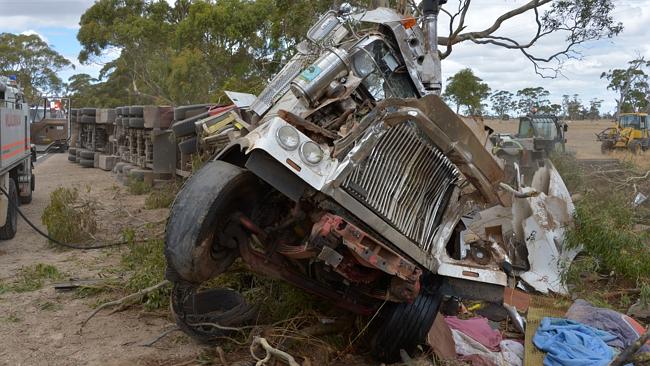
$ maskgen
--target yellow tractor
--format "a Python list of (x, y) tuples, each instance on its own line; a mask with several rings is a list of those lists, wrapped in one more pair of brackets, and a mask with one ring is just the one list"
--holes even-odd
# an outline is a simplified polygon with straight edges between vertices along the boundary
[(597, 140), (601, 142), (601, 152), (606, 153), (612, 150), (622, 148), (627, 148), (633, 153), (637, 153), (641, 150), (646, 151), (650, 146), (650, 137), (648, 129), (648, 113), (620, 113), (617, 119), (615, 126), (606, 129), (597, 134)]

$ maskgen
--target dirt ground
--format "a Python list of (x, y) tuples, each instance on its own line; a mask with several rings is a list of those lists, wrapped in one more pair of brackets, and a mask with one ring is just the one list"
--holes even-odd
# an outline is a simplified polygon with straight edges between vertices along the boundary
[[(0, 365), (170, 365), (192, 359), (200, 352), (200, 348), (181, 333), (177, 332), (150, 347), (144, 347), (139, 344), (154, 338), (171, 325), (172, 321), (164, 317), (140, 315), (136, 310), (124, 311), (107, 316), (110, 310), (100, 313), (85, 326), (83, 333), (79, 334), (79, 323), (88, 316), (99, 299), (95, 298), (80, 298), (73, 293), (57, 293), (51, 285), (47, 283), (42, 289), (30, 292), (19, 293), (9, 292), (0, 295)], [(127, 194), (111, 173), (95, 169), (86, 169), (67, 161), (67, 154), (53, 154), (37, 164), (35, 171), (37, 182), (37, 187), (31, 204), (22, 206), (22, 210), (33, 222), (42, 227), (40, 217), (49, 200), (50, 193), (59, 186), (76, 187), (101, 201), (107, 210), (127, 221), (144, 223), (163, 220), (166, 216), (166, 210), (143, 210), (145, 196), (132, 196)], [(86, 251), (74, 250), (62, 250), (52, 247), (20, 219), (17, 236), (12, 240), (0, 242), (0, 281), (4, 283), (14, 282), (21, 268), (40, 263), (53, 265), (67, 276), (80, 279), (107, 276), (106, 269), (119, 262), (122, 249), (110, 249)], [(103, 226), (119, 226), (119, 222), (108, 221)]]
[[(109, 311), (102, 312), (85, 326), (83, 333), (79, 333), (80, 322), (87, 317), (95, 306), (106, 298), (81, 298), (73, 292), (56, 292), (49, 281), (42, 289), (20, 293), (0, 291), (0, 365), (163, 365), (190, 364), (204, 349), (180, 332), (174, 332), (150, 348), (142, 345), (171, 327), (173, 322), (166, 310), (151, 314), (132, 309), (109, 315)], [(84, 169), (67, 161), (67, 154), (53, 154), (38, 162), (36, 169), (37, 185), (32, 204), (21, 206), (26, 215), (42, 228), (41, 215), (49, 200), (50, 193), (58, 187), (76, 187), (100, 202), (103, 208), (101, 230), (112, 234), (116, 238), (120, 228), (126, 225), (144, 225), (148, 222), (159, 222), (165, 219), (168, 210), (144, 210), (144, 196), (131, 196), (111, 173), (95, 169)], [(20, 219), (18, 233), (14, 239), (0, 243), (0, 284), (16, 281), (22, 268), (40, 263), (53, 265), (67, 277), (81, 279), (121, 276), (108, 270), (118, 264), (124, 248), (88, 251), (56, 249), (52, 247)], [(576, 153), (578, 159), (594, 159), (625, 158), (626, 154), (602, 155), (594, 134), (609, 126), (611, 121), (569, 121), (568, 149)], [(485, 121), (498, 132), (516, 132), (517, 120), (506, 121)]]

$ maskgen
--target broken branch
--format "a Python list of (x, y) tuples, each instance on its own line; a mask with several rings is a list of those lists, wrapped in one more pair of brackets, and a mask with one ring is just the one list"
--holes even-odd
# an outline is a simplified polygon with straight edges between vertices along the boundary
[[(256, 366), (263, 366), (274, 357), (283, 361), (290, 366), (300, 366), (300, 364), (296, 361), (294, 357), (287, 353), (271, 346), (265, 338), (259, 337), (255, 337), (250, 347), (251, 354), (256, 361), (257, 359)], [(265, 357), (261, 358), (257, 357), (254, 351), (256, 347), (261, 347), (266, 353)]]
[(79, 333), (80, 335), (82, 331), (87, 322), (103, 309), (110, 307), (119, 305), (122, 306), (128, 302), (135, 301), (140, 299), (147, 294), (157, 290), (169, 284), (170, 283), (167, 279), (155, 285), (147, 288), (146, 288), (135, 293), (114, 301), (108, 302), (101, 305), (96, 308), (80, 325)]

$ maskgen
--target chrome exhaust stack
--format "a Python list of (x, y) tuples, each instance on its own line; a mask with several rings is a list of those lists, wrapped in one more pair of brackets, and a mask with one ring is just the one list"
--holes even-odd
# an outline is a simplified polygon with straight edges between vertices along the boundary
[(427, 90), (431, 90), (436, 94), (440, 95), (442, 86), (441, 65), (441, 61), (438, 52), (437, 45), (438, 41), (437, 30), (437, 21), (440, 5), (444, 4), (447, 0), (423, 0), (422, 5), (423, 15), (422, 24), (425, 40), (425, 48), (430, 57), (425, 57), (425, 62), (431, 65), (422, 65), (422, 77), (423, 83)]

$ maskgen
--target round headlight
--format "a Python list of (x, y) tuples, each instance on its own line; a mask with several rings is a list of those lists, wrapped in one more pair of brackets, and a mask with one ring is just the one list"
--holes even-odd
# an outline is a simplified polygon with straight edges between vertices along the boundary
[(308, 141), (301, 145), (300, 151), (300, 155), (303, 161), (308, 164), (313, 165), (320, 163), (323, 159), (324, 153), (320, 146), (314, 142)]
[(298, 131), (294, 127), (288, 126), (284, 126), (279, 128), (276, 132), (276, 138), (278, 142), (284, 149), (289, 150), (295, 150), (298, 146), (300, 142)]
[(355, 72), (360, 78), (364, 78), (375, 70), (375, 64), (370, 54), (364, 49), (360, 49), (354, 56), (353, 60), (353, 64)]

